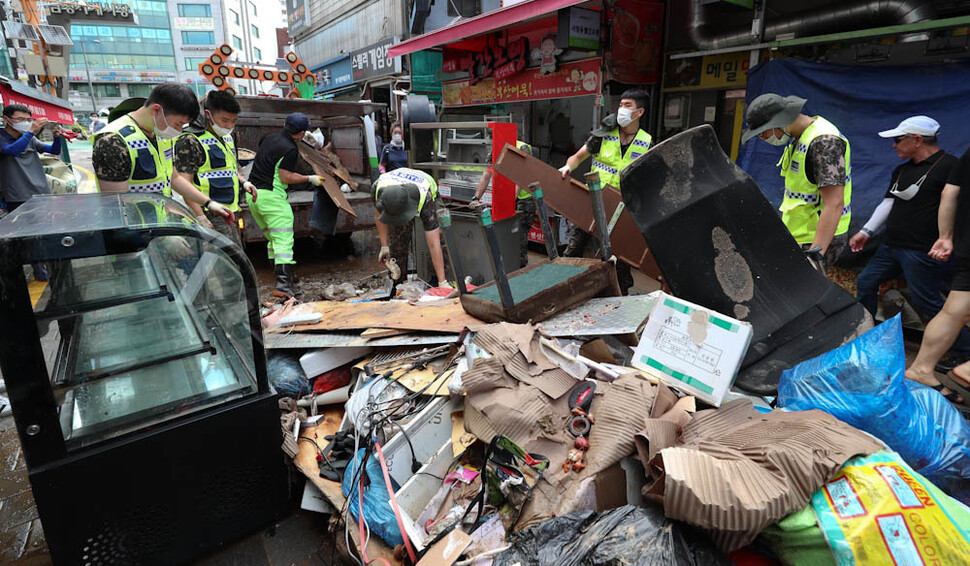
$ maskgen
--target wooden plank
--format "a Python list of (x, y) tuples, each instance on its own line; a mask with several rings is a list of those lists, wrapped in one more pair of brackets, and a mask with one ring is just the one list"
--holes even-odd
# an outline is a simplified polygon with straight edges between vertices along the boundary
[[(585, 231), (595, 235), (596, 233), (591, 203), (587, 187), (583, 183), (571, 178), (563, 179), (558, 170), (516, 148), (506, 145), (493, 168), (523, 188), (534, 182), (539, 182), (542, 189), (544, 201), (547, 206), (565, 217)], [(662, 280), (660, 270), (653, 258), (638, 226), (629, 212), (624, 209), (611, 235), (611, 245), (613, 253), (625, 262), (657, 280)], [(603, 187), (603, 198), (608, 222), (623, 199), (618, 189), (608, 185)]]
[(351, 330), (364, 330), (374, 328), (380, 328), (415, 331), (460, 333), (465, 327), (477, 327), (483, 325), (482, 321), (465, 313), (457, 298), (425, 304), (412, 304), (404, 302), (385, 302), (379, 301), (355, 303), (328, 301), (321, 301), (305, 303), (299, 307), (301, 313), (317, 312), (322, 315), (321, 322), (311, 325), (304, 325), (293, 329), (293, 332)]
[(361, 334), (361, 338), (371, 339), (388, 337), (402, 335), (407, 333), (406, 331), (402, 330), (386, 328), (373, 328), (365, 330)]
[[(313, 443), (306, 441), (298, 441), (299, 451), (293, 461), (298, 470), (319, 489), (331, 504), (340, 512), (346, 501), (342, 493), (340, 483), (328, 480), (319, 476), (319, 465), (316, 459), (318, 452), (317, 448)], [(323, 417), (317, 426), (307, 428), (301, 432), (301, 436), (314, 440), (322, 449), (326, 449), (326, 436), (334, 434), (339, 430), (344, 413), (342, 405), (331, 405), (324, 408)], [(367, 551), (370, 559), (383, 558), (396, 566), (403, 563), (393, 558), (393, 550), (378, 538), (372, 536)], [(345, 547), (343, 534), (339, 532), (337, 538), (339, 551), (345, 555), (349, 552), (359, 555), (360, 542), (356, 524), (352, 524), (349, 529), (354, 547), (351, 551)]]
[(353, 207), (340, 189), (339, 185), (334, 177), (334, 172), (330, 167), (322, 153), (304, 144), (298, 144), (300, 155), (311, 167), (316, 175), (320, 176), (323, 181), (324, 188), (328, 195), (338, 207), (352, 217), (356, 218), (357, 214)]

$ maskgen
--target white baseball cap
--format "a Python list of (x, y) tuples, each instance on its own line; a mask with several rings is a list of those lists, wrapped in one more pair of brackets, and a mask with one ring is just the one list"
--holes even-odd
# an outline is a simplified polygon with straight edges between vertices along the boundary
[(932, 118), (920, 115), (910, 117), (900, 122), (896, 128), (877, 133), (881, 138), (894, 138), (899, 136), (908, 135), (936, 136), (940, 128), (940, 124)]

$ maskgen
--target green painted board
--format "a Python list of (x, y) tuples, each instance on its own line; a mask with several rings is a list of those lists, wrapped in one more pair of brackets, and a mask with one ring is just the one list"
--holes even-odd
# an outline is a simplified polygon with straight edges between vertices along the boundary
[[(509, 284), (511, 288), (514, 302), (516, 305), (537, 294), (584, 272), (588, 269), (583, 266), (556, 264), (545, 264), (526, 272), (515, 276), (509, 279)], [(493, 285), (488, 287), (475, 290), (471, 294), (481, 299), (496, 303), (501, 304), (497, 286)]]

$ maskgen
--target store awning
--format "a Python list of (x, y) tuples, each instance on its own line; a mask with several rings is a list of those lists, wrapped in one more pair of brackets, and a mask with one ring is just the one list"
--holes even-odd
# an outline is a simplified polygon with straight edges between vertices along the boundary
[(74, 124), (74, 117), (69, 102), (28, 86), (19, 81), (7, 79), (3, 76), (0, 80), (0, 97), (3, 105), (22, 104), (29, 108), (34, 118), (46, 118), (51, 121), (67, 125)]
[(588, 0), (528, 0), (480, 15), (410, 39), (392, 46), (387, 57), (397, 57), (451, 43), (520, 23), (566, 8), (590, 2)]

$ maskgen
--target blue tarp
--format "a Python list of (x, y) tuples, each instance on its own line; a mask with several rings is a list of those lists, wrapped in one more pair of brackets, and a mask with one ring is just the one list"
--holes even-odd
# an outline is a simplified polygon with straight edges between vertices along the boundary
[[(970, 100), (970, 62), (913, 66), (857, 66), (810, 62), (784, 58), (762, 63), (751, 69), (748, 76), (747, 104), (762, 93), (773, 92), (784, 96), (795, 95), (808, 99), (803, 111), (806, 115), (821, 115), (833, 122), (850, 141), (853, 186), (851, 235), (862, 226), (885, 195), (893, 168), (902, 163), (892, 148), (892, 141), (878, 137), (877, 132), (893, 128), (906, 117), (921, 114), (931, 116), (941, 124), (940, 147), (959, 158), (970, 145), (967, 105)], [(754, 139), (741, 147), (737, 163), (753, 177), (767, 197), (776, 205), (781, 205), (783, 180), (776, 165), (783, 150)]]

